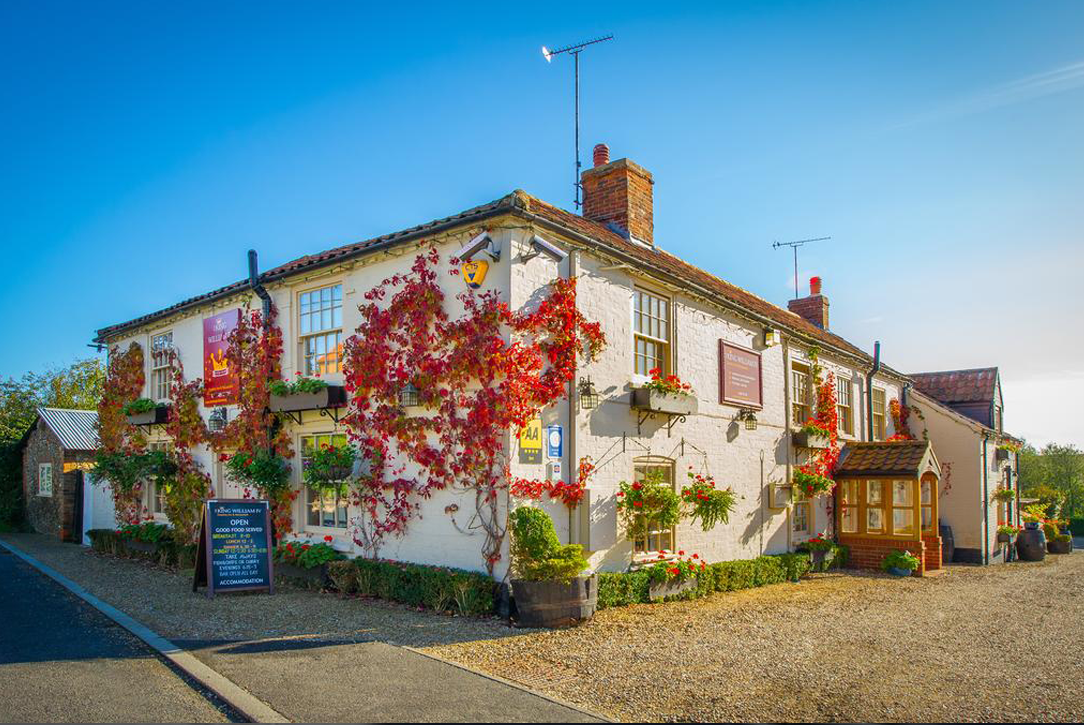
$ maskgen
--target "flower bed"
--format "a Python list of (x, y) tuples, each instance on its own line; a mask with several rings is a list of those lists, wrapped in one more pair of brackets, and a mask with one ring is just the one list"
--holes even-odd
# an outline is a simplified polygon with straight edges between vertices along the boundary
[(497, 586), (495, 581), (486, 574), (445, 567), (438, 567), (376, 559), (358, 558), (352, 560), (332, 561), (327, 564), (329, 578), (336, 589), (345, 594), (357, 594), (463, 616), (480, 616), (493, 614), (497, 607)]
[[(696, 586), (670, 599), (691, 600), (717, 592), (733, 591), (796, 580), (809, 571), (810, 562), (807, 556), (800, 554), (762, 555), (756, 559), (721, 562), (710, 564), (695, 573)], [(650, 594), (652, 580), (649, 568), (626, 572), (603, 572), (599, 574), (598, 609), (617, 607), (637, 603), (648, 603), (652, 601)]]

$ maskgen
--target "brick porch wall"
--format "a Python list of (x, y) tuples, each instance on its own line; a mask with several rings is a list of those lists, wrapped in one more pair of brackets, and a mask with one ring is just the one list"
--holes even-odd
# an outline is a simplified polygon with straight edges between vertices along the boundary
[[(880, 569), (884, 556), (895, 550), (908, 551), (919, 559), (920, 565), (915, 574), (921, 577), (930, 566), (932, 553), (928, 553), (928, 545), (924, 542), (909, 540), (896, 540), (874, 537), (847, 535), (840, 535), (839, 542), (849, 547), (849, 566), (862, 569)], [(938, 543), (936, 555), (939, 569), (940, 561), (940, 544)], [(940, 542), (940, 537), (925, 537), (929, 540), (935, 538)]]
[(937, 570), (942, 568), (943, 541), (939, 535), (926, 534), (922, 536), (925, 547), (925, 569), (930, 570)]

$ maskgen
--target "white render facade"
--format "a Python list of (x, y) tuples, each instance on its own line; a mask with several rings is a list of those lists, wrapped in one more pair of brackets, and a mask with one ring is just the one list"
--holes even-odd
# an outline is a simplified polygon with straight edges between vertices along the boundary
[[(440, 273), (450, 314), (457, 314), (455, 296), (466, 289), (462, 277), (447, 275), (451, 258), (482, 231), (487, 231), (500, 260), (478, 253), (490, 265), (481, 290), (495, 290), (516, 310), (536, 304), (541, 290), (555, 277), (573, 275), (578, 279), (577, 305), (586, 318), (600, 323), (608, 343), (598, 360), (581, 365), (566, 397), (541, 412), (542, 426), (561, 425), (564, 435), (562, 456), (535, 464), (519, 463), (514, 431), (506, 437), (513, 475), (541, 480), (559, 463), (563, 481), (575, 476), (578, 462), (587, 456), (595, 466), (583, 504), (571, 514), (558, 502), (511, 502), (544, 507), (553, 517), (561, 540), (584, 545), (596, 570), (623, 570), (648, 552), (635, 553), (619, 529), (615, 498), (621, 481), (631, 481), (642, 466), (667, 467), (679, 489), (689, 469), (714, 476), (719, 485), (732, 487), (739, 499), (729, 522), (707, 532), (685, 521), (653, 547), (696, 553), (710, 562), (786, 552), (805, 539), (831, 529), (830, 497), (792, 502), (788, 484), (792, 468), (806, 460), (790, 441), (795, 425), (793, 384), (815, 345), (825, 372), (832, 371), (850, 393), (850, 432), (841, 432), (841, 441), (869, 439), (867, 376), (873, 361), (840, 338), (742, 291), (728, 295), (726, 287), (708, 288), (700, 277), (685, 284), (673, 274), (673, 257), (636, 238), (557, 210), (518, 191), (499, 201), (439, 222), (321, 257), (328, 259), (260, 277), (274, 302), (284, 337), (283, 378), (306, 372), (300, 321), (302, 294), (339, 287), (342, 323), (335, 328), (345, 340), (357, 328), (363, 293), (397, 272), (407, 272), (417, 253), (434, 245), (440, 253)], [(636, 371), (634, 356), (634, 296), (641, 291), (666, 301), (669, 312), (665, 324), (668, 369), (693, 386), (699, 411), (669, 428), (663, 418), (642, 421), (629, 404), (631, 388), (648, 380)], [(383, 558), (484, 570), (481, 533), (470, 533), (473, 496), (444, 490), (425, 502), (404, 538), (387, 540), (377, 554)], [(121, 349), (136, 341), (148, 352), (157, 336), (169, 335), (189, 380), (203, 375), (203, 319), (239, 307), (259, 308), (260, 301), (252, 291), (239, 284), (141, 319), (99, 331), (98, 340)], [(720, 340), (759, 354), (761, 363), (761, 406), (720, 403)], [(315, 501), (302, 489), (292, 513), (300, 536), (332, 537), (335, 548), (361, 555), (352, 530), (360, 511), (348, 507), (312, 515)], [(301, 422), (282, 420), (293, 440), (295, 485), (302, 488), (298, 458), (304, 437), (344, 434), (344, 427), (318, 411), (307, 411)], [(878, 392), (877, 439), (894, 434), (887, 402), (899, 397), (907, 378), (884, 367), (871, 380)], [(216, 497), (240, 497), (241, 490), (226, 479), (215, 452), (202, 448), (195, 457), (211, 477)], [(588, 375), (601, 396), (595, 409), (582, 409), (575, 383)], [(147, 397), (157, 398), (151, 360), (147, 354)], [(747, 408), (756, 416), (756, 430), (748, 430), (738, 416)], [(566, 255), (537, 254), (539, 238)], [(342, 383), (341, 371), (321, 376), (333, 385)], [(159, 519), (154, 494), (148, 491), (146, 505)], [(150, 429), (151, 442), (166, 443), (161, 431)], [(504, 576), (509, 558), (505, 555), (494, 574)], [(650, 263), (654, 255), (668, 265)]]

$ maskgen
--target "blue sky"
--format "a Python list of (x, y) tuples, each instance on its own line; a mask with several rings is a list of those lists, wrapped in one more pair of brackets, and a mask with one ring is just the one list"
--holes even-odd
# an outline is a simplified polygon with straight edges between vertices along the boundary
[(1084, 442), (1084, 337), (1079, 317), (1084, 299), (1084, 2), (987, 2), (665, 4), (660, 3), (412, 4), (400, 10), (353, 3), (5, 3), (0, 9), (0, 236), (8, 271), (0, 302), (9, 333), (0, 354), (0, 376), (86, 356), (93, 331), (243, 277), (246, 249), (257, 247), (265, 265), (441, 217), (521, 188), (560, 205), (571, 204), (571, 65), (563, 58), (547, 66), (538, 51), (612, 31), (617, 40), (588, 50), (583, 63), (583, 153), (602, 140), (656, 174), (656, 241), (662, 246), (779, 304), (793, 295), (791, 258), (771, 241), (832, 235), (801, 253), (801, 276), (823, 275), (835, 330), (867, 349), (880, 338), (889, 364), (906, 371), (1000, 365), (1007, 398), (1006, 427), (1035, 441)]

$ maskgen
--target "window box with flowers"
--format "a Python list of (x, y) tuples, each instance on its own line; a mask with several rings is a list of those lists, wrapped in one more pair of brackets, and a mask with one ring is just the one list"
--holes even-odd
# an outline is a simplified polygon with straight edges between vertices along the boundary
[(324, 588), (332, 584), (328, 575), (328, 563), (345, 558), (343, 554), (335, 550), (331, 545), (333, 537), (328, 534), (320, 544), (304, 540), (295, 540), (280, 542), (274, 551), (275, 575), (296, 584), (312, 588)]
[(1009, 524), (1000, 523), (997, 528), (997, 543), (1012, 543), (1015, 539), (1020, 530), (1019, 527)]
[(793, 432), (792, 436), (793, 444), (799, 448), (821, 450), (829, 448), (831, 444), (831, 431), (819, 421), (811, 419), (804, 424), (802, 428)]
[(642, 386), (633, 388), (631, 406), (635, 409), (653, 413), (681, 416), (695, 414), (698, 409), (697, 399), (688, 383), (684, 383), (674, 374), (662, 376), (660, 368), (652, 368), (649, 372), (652, 380)]
[(318, 378), (306, 377), (297, 372), (292, 382), (277, 380), (269, 385), (270, 395), (269, 409), (273, 412), (282, 412), (286, 413), (344, 407), (347, 403), (345, 388), (341, 385), (331, 385)]
[(170, 407), (168, 404), (159, 404), (148, 398), (141, 398), (123, 405), (123, 412), (130, 424), (141, 426), (164, 424), (168, 423)]

